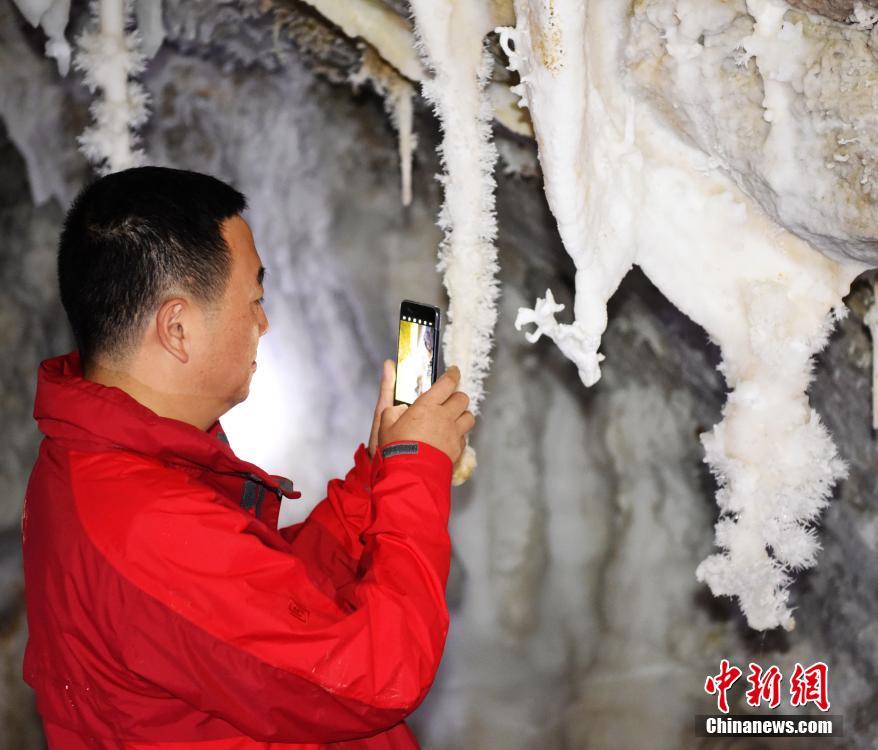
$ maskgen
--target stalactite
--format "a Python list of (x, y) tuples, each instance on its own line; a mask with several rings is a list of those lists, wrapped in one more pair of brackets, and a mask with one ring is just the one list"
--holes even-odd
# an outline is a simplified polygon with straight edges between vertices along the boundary
[(140, 84), (131, 78), (144, 70), (146, 60), (140, 50), (140, 39), (136, 32), (126, 33), (125, 29), (131, 17), (131, 4), (122, 0), (93, 0), (91, 6), (94, 22), (93, 27), (78, 38), (78, 53), (74, 60), (74, 68), (83, 72), (85, 82), (91, 92), (100, 89), (101, 94), (89, 107), (95, 123), (84, 131), (79, 140), (83, 152), (100, 173), (113, 172), (143, 163), (145, 155), (138, 147), (139, 139), (134, 130), (146, 122), (148, 95)]
[(364, 46), (360, 69), (348, 79), (355, 88), (370, 80), (377, 93), (384, 97), (385, 107), (398, 134), (398, 150), (400, 161), (401, 201), (403, 206), (410, 205), (412, 198), (412, 160), (417, 141), (414, 131), (413, 112), (414, 87), (391, 66), (384, 61), (370, 46)]
[[(630, 116), (617, 125), (606, 111), (603, 99), (597, 91), (585, 42), (587, 5), (580, 2), (516, 2), (516, 28), (499, 28), (502, 47), (509, 57), (509, 68), (518, 72), (521, 82), (514, 90), (531, 113), (549, 205), (557, 221), (562, 242), (577, 266), (574, 320), (569, 324), (556, 323), (553, 313), (559, 311), (550, 295), (531, 311), (521, 311), (515, 325), (520, 328), (530, 318), (541, 320), (539, 334), (550, 336), (576, 364), (583, 384), (591, 387), (600, 377), (600, 341), (607, 324), (606, 303), (633, 263), (633, 249), (628, 235), (634, 223), (629, 206), (615, 197), (627, 187), (640, 156), (631, 148), (632, 133)], [(613, 190), (604, 189), (610, 167), (616, 167), (614, 176), (620, 184)], [(608, 212), (627, 213), (613, 221), (603, 215)], [(606, 233), (596, 236), (592, 228), (599, 225)], [(591, 170), (593, 179), (584, 179), (583, 170)], [(531, 39), (531, 30), (537, 30), (541, 38)], [(588, 160), (587, 152), (596, 156)]]
[[(434, 106), (443, 130), (441, 157), (445, 173), (441, 178), (446, 193), (438, 224), (446, 233), (440, 249), (438, 268), (443, 274), (449, 299), (448, 320), (443, 340), (445, 364), (460, 366), (461, 388), (471, 396), (470, 409), (477, 414), (483, 395), (483, 382), (489, 367), (493, 331), (497, 316), (496, 302), (499, 291), (496, 276), (498, 268), (494, 242), (496, 235), (493, 171), (497, 156), (491, 133), (492, 109), (486, 89), (493, 61), (484, 44), (484, 37), (493, 24), (487, 9), (476, 3), (435, 2), (430, 0), (414, 0), (412, 4), (421, 51), (433, 76), (423, 82), (423, 94)], [(455, 481), (459, 483), (469, 476), (475, 465), (475, 452), (469, 447), (456, 470)]]
[(59, 73), (64, 77), (68, 73), (71, 55), (71, 48), (65, 37), (65, 30), (68, 23), (70, 8), (70, 0), (14, 0), (18, 8), (32, 26), (41, 26), (48, 38), (45, 48), (45, 54), (57, 61)]
[(136, 0), (136, 24), (141, 42), (141, 51), (147, 59), (151, 59), (161, 46), (165, 38), (165, 31), (162, 18), (162, 0)]

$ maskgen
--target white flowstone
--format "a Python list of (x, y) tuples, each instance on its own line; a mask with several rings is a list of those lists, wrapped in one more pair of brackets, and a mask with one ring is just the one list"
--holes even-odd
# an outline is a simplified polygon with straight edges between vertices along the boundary
[[(520, 311), (518, 322), (538, 325), (531, 340), (548, 334), (577, 366), (583, 383), (593, 385), (600, 376), (598, 347), (607, 323), (606, 302), (635, 262), (676, 306), (704, 327), (723, 352), (722, 372), (732, 390), (721, 423), (705, 436), (706, 459), (720, 482), (717, 544), (722, 549), (699, 566), (697, 576), (718, 595), (736, 596), (752, 628), (794, 627), (787, 601), (791, 572), (814, 565), (818, 546), (812, 526), (826, 502), (834, 482), (846, 472), (830, 437), (805, 397), (813, 355), (823, 347), (851, 280), (866, 267), (859, 261), (826, 257), (776, 223), (718, 167), (717, 160), (681, 139), (652, 108), (638, 101), (621, 66), (630, 17), (626, 4), (605, 0), (516, 0), (516, 28), (500, 28), (501, 42), (521, 80), (522, 101), (531, 111), (547, 196), (565, 246), (577, 266), (574, 320), (567, 324), (555, 323), (551, 292), (531, 310)], [(798, 189), (794, 143), (801, 136), (792, 114), (796, 83), (804, 74), (801, 28), (783, 22), (786, 5), (774, 0), (750, 0), (748, 7), (756, 19), (754, 34), (740, 39), (746, 55), (755, 56), (765, 81), (764, 118), (769, 124), (766, 171), (781, 195)], [(673, 14), (656, 14), (656, 21), (675, 25), (666, 37), (667, 51), (683, 70), (700, 56), (702, 46), (693, 35), (724, 21), (728, 8), (679, 0)]]

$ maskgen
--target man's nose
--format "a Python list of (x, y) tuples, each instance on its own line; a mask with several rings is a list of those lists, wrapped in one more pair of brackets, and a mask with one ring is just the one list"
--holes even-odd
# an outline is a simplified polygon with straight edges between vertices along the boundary
[(260, 337), (265, 334), (268, 330), (269, 326), (267, 315), (263, 307), (260, 305), (261, 316), (259, 323)]

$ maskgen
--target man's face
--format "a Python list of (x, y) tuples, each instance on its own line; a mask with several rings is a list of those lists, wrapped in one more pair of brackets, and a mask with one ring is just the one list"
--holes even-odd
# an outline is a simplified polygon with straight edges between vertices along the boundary
[(255, 361), (259, 338), (268, 330), (268, 321), (262, 305), (264, 269), (256, 249), (249, 225), (239, 215), (223, 221), (222, 234), (231, 252), (232, 262), (230, 275), (223, 298), (217, 306), (216, 312), (205, 319), (206, 336), (200, 349), (200, 376), (202, 392), (214, 397), (229, 408), (246, 399), (249, 392), (250, 381), (256, 368)]

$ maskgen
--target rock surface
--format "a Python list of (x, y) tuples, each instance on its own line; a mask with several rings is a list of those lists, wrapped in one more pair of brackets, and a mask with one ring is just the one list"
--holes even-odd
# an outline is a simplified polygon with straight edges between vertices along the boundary
[[(633, 82), (670, 123), (705, 152), (777, 221), (829, 255), (878, 264), (878, 126), (873, 115), (878, 105), (878, 31), (838, 23), (791, 9), (784, 15), (784, 28), (773, 35), (756, 28), (745, 0), (705, 0), (695, 5), (683, 0), (643, 0), (633, 4), (626, 62)], [(778, 82), (769, 100), (765, 81)]]
[[(849, 22), (854, 12), (858, 0), (787, 0), (789, 4), (801, 10), (822, 15), (839, 22)], [(878, 0), (859, 0), (861, 5), (872, 8), (878, 8)]]

